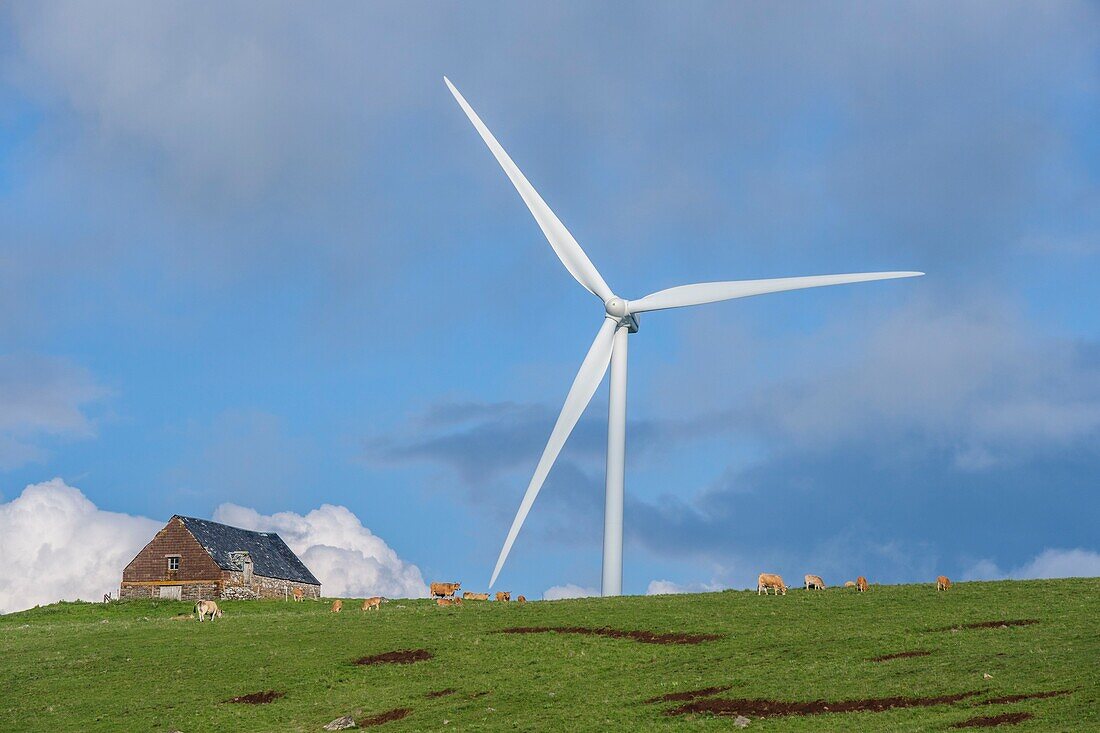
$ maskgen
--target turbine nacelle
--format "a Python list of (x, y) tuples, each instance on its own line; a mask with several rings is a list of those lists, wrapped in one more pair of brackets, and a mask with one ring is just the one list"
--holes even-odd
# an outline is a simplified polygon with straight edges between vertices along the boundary
[(611, 319), (619, 325), (627, 326), (629, 333), (637, 333), (639, 326), (638, 321), (634, 315), (630, 313), (629, 306), (629, 301), (614, 295), (604, 303), (607, 318)]

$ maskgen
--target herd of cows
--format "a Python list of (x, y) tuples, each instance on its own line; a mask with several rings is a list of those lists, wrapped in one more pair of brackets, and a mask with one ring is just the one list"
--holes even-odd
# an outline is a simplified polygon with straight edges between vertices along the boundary
[[(463, 605), (464, 601), (489, 601), (489, 594), (464, 591), (461, 597), (455, 595), (461, 588), (461, 583), (431, 582), (430, 587), (430, 595), (439, 606)], [(774, 595), (786, 594), (788, 588), (779, 574), (761, 573), (758, 577), (757, 593), (767, 595), (770, 589)], [(222, 617), (223, 613), (216, 602), (203, 600), (196, 603), (194, 611), (201, 623), (207, 617), (213, 619)], [(804, 578), (805, 590), (823, 590), (827, 586), (819, 575), (806, 574)], [(363, 599), (361, 611), (379, 610), (382, 603), (389, 599), (379, 596)], [(869, 585), (865, 576), (858, 576), (855, 581), (845, 581), (844, 588), (854, 588), (859, 592), (869, 591)], [(951, 581), (945, 576), (941, 575), (936, 578), (936, 591), (947, 591), (951, 586)], [(511, 602), (511, 592), (497, 592), (494, 599), (498, 602)], [(338, 613), (342, 611), (344, 600), (338, 599), (331, 604), (331, 613)], [(299, 602), (304, 601), (304, 595), (300, 588), (295, 588), (293, 592), (294, 601)], [(526, 603), (526, 596), (520, 595), (515, 600), (519, 603)]]
[[(770, 588), (776, 594), (786, 594), (787, 588), (781, 576), (777, 574), (761, 573), (758, 577), (758, 583), (757, 587), (758, 595), (762, 594), (767, 595)], [(824, 590), (827, 586), (819, 575), (805, 574), (804, 579), (805, 590)], [(845, 581), (844, 588), (854, 588), (859, 592), (865, 592), (869, 590), (869, 585), (865, 576), (858, 576), (856, 581)], [(936, 578), (936, 591), (947, 591), (951, 586), (951, 581), (945, 576), (941, 575)]]
[[(431, 582), (430, 587), (430, 597), (436, 600), (438, 606), (462, 605), (464, 601), (489, 601), (489, 594), (465, 591), (460, 598), (456, 596), (457, 591), (461, 589), (461, 583)], [(496, 592), (495, 597), (496, 602), (511, 602), (511, 592)], [(520, 594), (515, 601), (519, 603), (526, 603), (526, 597)]]

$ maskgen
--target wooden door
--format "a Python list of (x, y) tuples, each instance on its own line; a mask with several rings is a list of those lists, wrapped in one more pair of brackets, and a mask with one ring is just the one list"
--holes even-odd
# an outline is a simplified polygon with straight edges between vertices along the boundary
[(182, 600), (182, 586), (178, 585), (171, 586), (159, 586), (159, 596), (161, 599), (172, 600)]

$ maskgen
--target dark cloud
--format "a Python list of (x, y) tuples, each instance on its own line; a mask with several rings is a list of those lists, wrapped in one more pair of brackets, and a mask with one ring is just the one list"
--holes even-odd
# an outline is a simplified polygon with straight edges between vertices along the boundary
[[(894, 581), (923, 580), (937, 564), (948, 572), (960, 572), (974, 559), (993, 556), (1017, 563), (1057, 541), (1066, 546), (1089, 545), (1095, 513), (1091, 508), (1095, 488), (1086, 476), (1100, 467), (1100, 453), (1083, 447), (1049, 455), (1025, 465), (976, 473), (952, 469), (951, 455), (916, 445), (904, 461), (889, 456), (877, 462), (866, 453), (838, 451), (827, 454), (784, 453), (729, 478), (728, 483), (688, 500), (670, 495), (655, 503), (632, 501), (625, 520), (631, 540), (660, 556), (724, 561), (751, 556), (757, 563), (770, 564), (792, 575), (807, 567), (819, 567), (833, 576), (863, 573)], [(1086, 510), (1066, 512), (1075, 506)]]
[[(365, 441), (365, 456), (370, 461), (399, 464), (425, 462), (453, 470), (478, 500), (484, 498), (483, 491), (503, 477), (534, 469), (552, 429), (557, 413), (541, 405), (512, 403), (443, 402), (414, 417), (405, 428), (372, 436)], [(595, 403), (590, 406), (575, 428), (546, 486), (577, 483), (576, 478), (582, 475), (578, 464), (590, 469), (603, 465), (606, 443), (606, 404)], [(695, 425), (628, 420), (632, 454), (640, 456), (664, 449), (673, 440), (690, 434), (697, 429)], [(560, 479), (561, 473), (570, 473), (571, 479)]]

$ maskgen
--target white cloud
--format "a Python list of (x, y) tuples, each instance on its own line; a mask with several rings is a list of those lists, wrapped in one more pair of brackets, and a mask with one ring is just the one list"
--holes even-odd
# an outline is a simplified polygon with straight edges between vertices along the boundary
[(97, 384), (86, 370), (61, 359), (37, 355), (0, 355), (0, 470), (13, 468), (43, 458), (45, 453), (40, 444), (45, 438), (60, 437), (75, 439), (93, 437), (95, 433), (93, 422), (86, 413), (84, 406), (105, 396), (108, 391)]
[(28, 485), (18, 497), (0, 507), (0, 614), (63, 600), (99, 600), (105, 592), (117, 591), (123, 568), (161, 527), (162, 523), (147, 518), (100, 510), (77, 489), (69, 486), (60, 477), (43, 483)]
[(646, 591), (646, 595), (659, 595), (712, 592), (717, 591), (722, 589), (721, 585), (714, 583), (696, 583), (680, 584), (666, 580), (654, 580), (649, 583)]
[(1100, 577), (1100, 553), (1079, 548), (1068, 550), (1048, 548), (1024, 565), (1006, 572), (1001, 570), (997, 564), (988, 559), (980, 560), (964, 573), (964, 580), (1032, 579), (1083, 577)]
[(219, 506), (214, 513), (214, 521), (254, 530), (277, 532), (322, 583), (322, 590), (328, 596), (348, 596), (427, 597), (428, 589), (417, 566), (404, 561), (380, 538), (363, 525), (357, 516), (345, 507), (326, 504), (303, 515), (292, 512), (263, 515), (252, 509), (228, 503)]
[(582, 587), (575, 584), (566, 584), (564, 585), (554, 586), (546, 590), (543, 595), (543, 600), (558, 600), (576, 598), (594, 597), (600, 595), (598, 589), (589, 587)]

